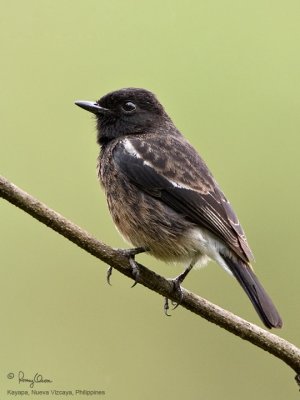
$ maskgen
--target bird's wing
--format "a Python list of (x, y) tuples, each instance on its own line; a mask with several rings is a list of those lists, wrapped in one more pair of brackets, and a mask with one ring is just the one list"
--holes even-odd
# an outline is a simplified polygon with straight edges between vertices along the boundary
[(247, 262), (253, 257), (242, 228), (231, 206), (218, 186), (204, 162), (192, 146), (181, 136), (163, 137), (148, 134), (147, 138), (139, 136), (126, 137), (116, 145), (113, 154), (114, 161), (131, 182), (146, 193), (156, 198), (183, 215), (196, 225), (203, 226), (225, 242), (237, 255)]

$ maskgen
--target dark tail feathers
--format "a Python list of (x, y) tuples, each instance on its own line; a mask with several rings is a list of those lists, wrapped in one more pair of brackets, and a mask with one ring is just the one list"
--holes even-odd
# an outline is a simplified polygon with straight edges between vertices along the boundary
[(233, 274), (240, 284), (250, 299), (260, 318), (267, 328), (282, 328), (282, 322), (281, 318), (272, 301), (260, 283), (258, 279), (249, 265), (244, 262), (240, 260), (234, 260), (227, 256), (221, 254), (222, 258), (223, 258)]

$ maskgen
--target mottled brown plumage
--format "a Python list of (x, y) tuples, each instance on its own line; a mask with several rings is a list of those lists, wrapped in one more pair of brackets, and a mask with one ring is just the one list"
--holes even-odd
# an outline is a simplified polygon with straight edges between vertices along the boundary
[(195, 150), (180, 133), (153, 94), (143, 89), (128, 88), (107, 94), (96, 103), (86, 102), (76, 102), (79, 106), (94, 113), (97, 118), (98, 142), (101, 147), (98, 170), (100, 180), (105, 190), (109, 208), (115, 224), (125, 239), (138, 247), (147, 247), (150, 254), (167, 261), (187, 261), (189, 266), (178, 278), (176, 282), (180, 284), (195, 263), (204, 263), (211, 258), (234, 275), (249, 297), (263, 322), (268, 327), (281, 327), (282, 321), (274, 305), (255, 275), (249, 262), (253, 257), (244, 232), (230, 204), (227, 200), (202, 159)]

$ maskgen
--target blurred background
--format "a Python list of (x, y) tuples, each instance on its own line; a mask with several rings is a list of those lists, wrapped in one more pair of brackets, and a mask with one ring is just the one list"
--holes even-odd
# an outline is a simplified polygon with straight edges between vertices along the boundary
[[(110, 218), (104, 196), (96, 179), (96, 159), (99, 151), (95, 141), (95, 125), (93, 117), (73, 105), (75, 99), (95, 100), (109, 91), (130, 86), (146, 88), (156, 93), (177, 125), (203, 156), (238, 214), (256, 258), (255, 269), (282, 314), (284, 327), (278, 334), (299, 346), (300, 319), (299, 262), (296, 253), (299, 247), (299, 212), (300, 48), (300, 5), (298, 1), (185, 1), (89, 0), (85, 2), (34, 0), (5, 2), (1, 0), (0, 31), (1, 70), (0, 121), (0, 173), (25, 190), (111, 246), (127, 247), (116, 231)], [(110, 288), (106, 283), (106, 266), (15, 207), (2, 200), (0, 204), (0, 240), (1, 262), (0, 277), (1, 347), (0, 374), (1, 400), (9, 397), (7, 390), (26, 390), (29, 386), (7, 378), (7, 374), (23, 371), (28, 378), (38, 372), (54, 383), (36, 385), (35, 390), (104, 390), (106, 399), (254, 399), (295, 399), (299, 397), (292, 370), (274, 357), (179, 307), (169, 319), (163, 315), (163, 298), (139, 286), (130, 290), (131, 281), (115, 271)], [(210, 264), (208, 268), (192, 272), (184, 283), (185, 287), (252, 322), (261, 324), (248, 299), (236, 282), (215, 264)], [(138, 260), (165, 277), (174, 277), (183, 270), (181, 265), (167, 265), (147, 256), (139, 256)]]

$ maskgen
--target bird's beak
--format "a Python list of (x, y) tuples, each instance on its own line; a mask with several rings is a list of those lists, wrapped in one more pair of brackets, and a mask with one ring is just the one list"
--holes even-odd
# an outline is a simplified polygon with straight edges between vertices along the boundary
[(80, 107), (84, 109), (97, 115), (100, 114), (107, 114), (111, 113), (111, 111), (98, 105), (96, 102), (84, 101), (78, 100), (80, 101), (75, 101), (75, 104)]

